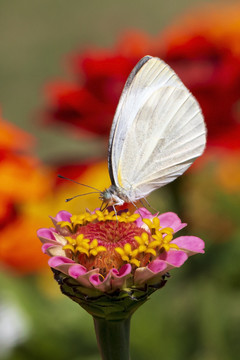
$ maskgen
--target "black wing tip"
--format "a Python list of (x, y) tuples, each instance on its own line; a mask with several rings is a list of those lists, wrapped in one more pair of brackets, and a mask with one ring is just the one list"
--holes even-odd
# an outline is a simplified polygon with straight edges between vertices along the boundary
[(141, 69), (148, 61), (153, 59), (157, 60), (161, 60), (157, 57), (154, 57), (150, 55), (147, 55), (140, 59), (131, 72), (127, 80), (125, 85), (124, 90), (128, 89), (128, 88), (131, 84), (134, 78)]
[(145, 56), (141, 58), (138, 62), (136, 66), (138, 66), (139, 63), (141, 66), (143, 65), (148, 61), (154, 57), (150, 55), (145, 55)]
[(138, 71), (139, 71), (144, 64), (150, 60), (155, 59), (153, 60), (164, 61), (162, 60), (158, 57), (153, 56), (149, 55), (145, 55), (144, 57), (139, 60), (135, 67)]
[(150, 60), (154, 58), (153, 57), (149, 55), (147, 55), (145, 56), (139, 60), (137, 64), (135, 65), (134, 70), (133, 68), (131, 75), (134, 71), (134, 77), (140, 69)]
[(140, 59), (131, 72), (127, 80), (124, 88), (129, 87), (133, 80), (136, 75), (140, 70), (149, 60), (153, 58), (152, 56), (148, 55), (147, 55)]

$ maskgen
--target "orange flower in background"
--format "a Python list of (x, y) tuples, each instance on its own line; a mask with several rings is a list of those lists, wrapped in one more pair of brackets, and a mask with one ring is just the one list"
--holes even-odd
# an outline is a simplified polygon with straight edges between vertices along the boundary
[(208, 145), (228, 149), (239, 149), (240, 123), (239, 124), (240, 112), (239, 108), (240, 97), (240, 4), (220, 4), (212, 7), (208, 6), (202, 10), (198, 10), (182, 17), (158, 36), (154, 38), (140, 32), (130, 32), (124, 35), (112, 49), (91, 49), (79, 52), (72, 56), (70, 64), (75, 77), (75, 82), (64, 83), (54, 82), (47, 86), (47, 96), (48, 102), (44, 117), (45, 124), (56, 123), (61, 123), (74, 130), (74, 134), (108, 135), (118, 100), (129, 72), (141, 57), (148, 54), (162, 58), (174, 69), (186, 85), (197, 98), (203, 110), (209, 133)]
[(34, 141), (33, 137), (14, 126), (4, 121), (0, 120), (0, 194), (1, 198), (0, 211), (0, 266), (9, 269), (19, 274), (30, 273), (41, 270), (47, 266), (47, 261), (46, 257), (42, 255), (40, 247), (36, 237), (36, 230), (41, 227), (50, 225), (45, 216), (46, 213), (57, 213), (61, 207), (67, 210), (79, 212), (84, 209), (87, 203), (93, 206), (100, 204), (97, 194), (84, 197), (80, 207), (78, 199), (69, 203), (65, 203), (65, 199), (80, 193), (88, 192), (83, 188), (70, 182), (57, 179), (57, 174), (60, 173), (86, 184), (99, 187), (101, 189), (109, 185), (108, 174), (106, 164), (94, 161), (90, 163), (62, 166), (61, 168), (44, 166), (37, 158), (30, 153)]
[[(38, 159), (29, 154), (34, 141), (33, 137), (14, 126), (0, 119), (0, 195), (1, 199), (0, 212), (0, 263), (5, 266), (13, 268), (20, 272), (31, 271), (41, 268), (44, 264), (44, 258), (39, 255), (39, 247), (35, 241), (35, 233), (37, 224), (41, 225), (38, 220), (33, 221), (32, 216), (26, 217), (23, 210), (23, 204), (33, 201), (40, 202), (42, 198), (49, 190), (51, 181), (48, 170), (41, 165)], [(31, 259), (26, 268), (25, 260), (26, 257)]]
[(230, 194), (240, 194), (240, 152), (235, 152), (231, 157), (226, 155), (222, 154), (221, 162), (218, 165), (216, 169), (215, 175), (218, 183), (223, 188)]
[[(67, 211), (78, 213), (91, 206), (101, 206), (101, 202), (98, 194), (82, 195), (94, 191), (87, 187), (72, 183), (71, 181), (57, 178), (57, 174), (70, 178), (82, 184), (95, 187), (100, 190), (102, 190), (110, 185), (110, 179), (108, 174), (107, 163), (106, 161), (92, 160), (88, 160), (72, 164), (63, 164), (55, 168), (55, 174), (54, 176), (56, 180), (51, 196), (47, 200), (46, 206), (53, 209), (53, 213), (57, 213), (60, 208)], [(75, 196), (79, 194), (81, 197), (74, 199), (69, 202), (64, 202), (67, 199)]]
[(0, 139), (0, 150), (1, 152), (8, 151), (15, 151), (19, 152), (24, 151), (28, 149), (32, 146), (34, 142), (34, 138), (29, 134), (21, 130), (15, 126), (1, 119), (0, 122), (1, 126)]
[(236, 56), (240, 56), (240, 45), (239, 41), (240, 33), (240, 25), (239, 20), (240, 4), (235, 2), (223, 3), (224, 2), (217, 4), (209, 4), (187, 13), (174, 21), (174, 23), (164, 31), (161, 38), (164, 42), (167, 49), (170, 49), (178, 46), (182, 46), (182, 44), (186, 43), (195, 36), (201, 36), (209, 39), (210, 43), (215, 43), (217, 48), (222, 48), (229, 49), (229, 51)]
[[(30, 150), (34, 142), (34, 139), (31, 135), (24, 132), (13, 125), (2, 120), (0, 120), (0, 193), (1, 199), (0, 212), (1, 228), (5, 226), (9, 220), (16, 212), (16, 208), (15, 204), (21, 203), (34, 197), (40, 198), (46, 191), (47, 186), (45, 177), (42, 174), (39, 168), (39, 163), (37, 159), (27, 154)], [(7, 220), (4, 215), (9, 215)]]
[[(45, 196), (49, 188), (51, 180), (47, 171), (43, 166), (39, 164), (37, 160), (27, 155), (21, 155), (14, 153), (9, 150), (9, 153), (0, 151), (0, 194), (1, 198), (0, 213), (0, 262), (21, 272), (29, 271), (33, 271), (38, 269), (45, 265), (44, 260), (39, 254), (39, 247), (35, 241), (34, 235), (36, 227), (41, 225), (40, 219), (24, 215), (23, 206), (26, 204), (33, 201), (37, 203), (41, 202), (41, 198)], [(31, 257), (32, 260), (26, 265), (25, 258)]]
[[(57, 213), (60, 207), (69, 211), (83, 211), (89, 204), (93, 206), (100, 205), (97, 194), (82, 197), (80, 201), (77, 199), (65, 204), (65, 199), (74, 195), (86, 192), (78, 186), (68, 181), (56, 181), (58, 170), (52, 169), (52, 171), (45, 180), (51, 183), (47, 191), (40, 200), (36, 194), (36, 197), (17, 204), (17, 210), (13, 219), (7, 225), (0, 229), (0, 262), (6, 266), (11, 268), (19, 273), (27, 273), (37, 271), (47, 266), (47, 258), (41, 254), (39, 244), (36, 240), (36, 230), (43, 226), (48, 226), (51, 222), (43, 215), (50, 212)], [(104, 181), (107, 178), (106, 163), (95, 163), (87, 165), (78, 165), (78, 172), (82, 174), (74, 179), (85, 182), (84, 183), (102, 187)], [(102, 179), (96, 180), (97, 175), (101, 176)], [(68, 166), (70, 173), (74, 172)]]

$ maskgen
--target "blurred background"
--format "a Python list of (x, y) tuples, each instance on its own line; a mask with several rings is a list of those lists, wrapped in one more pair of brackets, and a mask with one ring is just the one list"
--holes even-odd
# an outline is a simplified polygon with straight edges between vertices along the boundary
[(83, 191), (79, 186), (56, 178), (58, 173), (103, 190), (110, 183), (106, 164), (108, 136), (115, 109), (126, 78), (133, 67), (141, 57), (147, 54), (158, 56), (170, 64), (198, 100), (202, 108), (208, 130), (208, 144), (204, 155), (179, 179), (148, 197), (151, 205), (161, 211), (175, 211), (189, 227), (181, 232), (201, 237), (206, 242), (206, 254), (191, 258), (182, 268), (172, 272), (166, 287), (152, 295), (150, 300), (133, 315), (131, 334), (131, 359), (200, 360), (222, 360), (237, 359), (240, 351), (239, 339), (240, 307), (240, 219), (240, 2), (183, 0), (166, 2), (154, 0), (114, 1), (106, 0), (76, 1), (51, 0), (31, 1), (0, 0), (0, 104), (1, 108), (0, 139), (0, 354), (0, 360), (50, 359), (99, 360), (92, 319), (83, 309), (62, 295), (54, 281), (36, 234), (37, 228), (50, 226), (49, 214), (55, 216), (60, 209), (78, 213), (87, 207), (93, 209), (100, 205), (96, 195), (83, 197), (66, 204), (65, 199)]

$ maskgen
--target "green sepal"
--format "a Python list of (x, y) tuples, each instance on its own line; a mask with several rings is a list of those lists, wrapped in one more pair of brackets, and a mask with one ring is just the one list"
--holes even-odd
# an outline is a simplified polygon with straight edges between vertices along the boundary
[(55, 279), (58, 283), (63, 294), (64, 294), (76, 302), (95, 318), (103, 319), (111, 321), (128, 319), (135, 311), (139, 307), (146, 302), (151, 294), (165, 285), (167, 281), (163, 275), (161, 281), (153, 285), (144, 285), (141, 287), (136, 287), (126, 288), (110, 293), (104, 293), (96, 289), (92, 289), (82, 286), (74, 279), (54, 269), (52, 269)]

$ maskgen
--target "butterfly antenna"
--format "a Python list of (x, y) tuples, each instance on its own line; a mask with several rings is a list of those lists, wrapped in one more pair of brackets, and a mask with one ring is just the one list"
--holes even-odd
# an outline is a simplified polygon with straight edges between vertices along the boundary
[(83, 196), (91, 194), (100, 193), (97, 191), (95, 192), (91, 192), (82, 194), (76, 195), (70, 198), (68, 198), (64, 201), (68, 202), (75, 198), (82, 196)]
[(108, 207), (108, 203), (106, 203), (103, 201), (100, 208), (100, 211), (103, 211)]
[(72, 179), (65, 177), (61, 175), (57, 175), (57, 177), (62, 179), (67, 180), (80, 185), (90, 188), (97, 191), (99, 193), (103, 192), (98, 189), (94, 187), (84, 184), (78, 182)]

